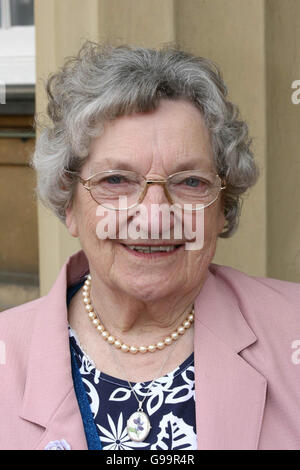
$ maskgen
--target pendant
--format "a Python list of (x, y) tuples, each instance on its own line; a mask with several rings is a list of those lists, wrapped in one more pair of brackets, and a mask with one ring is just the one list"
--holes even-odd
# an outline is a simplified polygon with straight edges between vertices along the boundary
[(145, 440), (149, 433), (151, 428), (149, 419), (146, 413), (138, 410), (131, 415), (127, 421), (127, 429), (128, 435), (132, 441), (141, 442)]

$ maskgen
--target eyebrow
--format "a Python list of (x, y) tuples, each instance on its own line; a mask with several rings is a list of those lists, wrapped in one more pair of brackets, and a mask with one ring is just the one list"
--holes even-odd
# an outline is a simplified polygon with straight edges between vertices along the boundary
[[(200, 167), (201, 161), (200, 159), (198, 162), (196, 161), (183, 162), (179, 163), (176, 165), (174, 170), (173, 173), (182, 171), (191, 170), (199, 170), (199, 171), (203, 170), (208, 171), (207, 166), (207, 165)], [(212, 167), (209, 171), (213, 171)]]
[[(90, 170), (92, 175), (98, 171), (115, 170), (113, 169), (122, 170), (133, 171), (137, 172), (136, 165), (131, 164), (120, 160), (111, 159), (107, 160), (103, 162), (96, 162), (90, 166)], [(214, 172), (213, 168), (207, 168), (207, 166), (201, 168), (198, 164), (202, 161), (199, 158), (199, 162), (195, 161), (191, 161), (187, 162), (183, 161), (175, 165), (174, 170), (173, 168), (172, 173), (176, 173), (181, 171), (192, 170), (197, 170), (201, 171), (202, 170)], [(107, 162), (107, 165), (104, 163)]]
[(104, 171), (114, 169), (125, 170), (132, 171), (136, 171), (136, 168), (132, 165), (130, 163), (124, 162), (117, 160), (109, 159), (109, 164), (108, 161), (106, 166), (104, 162), (97, 162), (94, 164), (90, 166), (90, 170), (94, 173), (97, 171)]

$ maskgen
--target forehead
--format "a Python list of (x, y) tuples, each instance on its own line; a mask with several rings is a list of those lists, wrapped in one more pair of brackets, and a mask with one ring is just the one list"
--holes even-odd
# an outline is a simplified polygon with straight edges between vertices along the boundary
[(209, 132), (200, 111), (191, 103), (184, 100), (171, 101), (167, 100), (161, 100), (157, 108), (153, 111), (142, 113), (137, 113), (127, 116), (123, 116), (105, 124), (104, 129), (100, 136), (94, 139), (91, 144), (89, 158), (91, 168), (96, 169), (106, 164), (117, 157), (127, 163), (133, 162), (156, 163), (162, 162), (164, 166), (172, 163), (181, 165), (185, 162), (208, 166), (206, 165), (212, 164), (212, 150)]

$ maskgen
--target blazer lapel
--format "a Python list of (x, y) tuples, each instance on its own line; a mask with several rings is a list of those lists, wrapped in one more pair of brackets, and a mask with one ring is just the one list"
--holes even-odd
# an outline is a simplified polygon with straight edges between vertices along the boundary
[(47, 424), (45, 431), (39, 441), (35, 446), (35, 450), (44, 450), (47, 445), (51, 441), (61, 440), (64, 439), (70, 446), (72, 450), (86, 450), (88, 449), (83, 425), (73, 386), (57, 409), (52, 418)]
[(19, 414), (21, 418), (41, 426), (45, 430), (37, 443), (33, 444), (35, 449), (43, 449), (51, 441), (65, 439), (70, 445), (72, 449), (87, 449), (86, 439), (80, 412), (73, 384), (69, 343), (66, 297), (67, 286), (77, 281), (88, 272), (88, 263), (83, 251), (69, 258), (68, 262), (64, 264), (55, 283), (47, 296), (40, 299), (32, 334), (24, 394), (21, 409)]
[[(236, 297), (226, 282), (215, 273), (209, 272), (207, 278), (195, 303), (195, 390), (197, 437), (199, 450), (257, 449), (265, 403), (267, 383), (266, 378), (244, 360), (239, 353), (243, 350), (256, 342), (257, 338), (243, 317)], [(214, 264), (210, 269), (214, 272)]]

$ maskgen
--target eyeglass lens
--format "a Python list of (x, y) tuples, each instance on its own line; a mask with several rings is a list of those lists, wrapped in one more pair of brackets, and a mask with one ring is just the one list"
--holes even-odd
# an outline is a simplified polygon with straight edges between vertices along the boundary
[[(134, 172), (131, 172), (114, 170), (114, 172), (102, 172), (95, 175), (90, 179), (89, 184), (91, 194), (95, 201), (104, 206), (111, 207), (109, 206), (117, 207), (119, 204), (120, 197), (127, 198), (127, 208), (138, 203), (147, 183), (144, 177)], [(173, 202), (182, 206), (185, 204), (209, 204), (217, 195), (221, 187), (219, 178), (215, 174), (198, 171), (185, 171), (174, 174), (166, 180), (166, 187)]]

